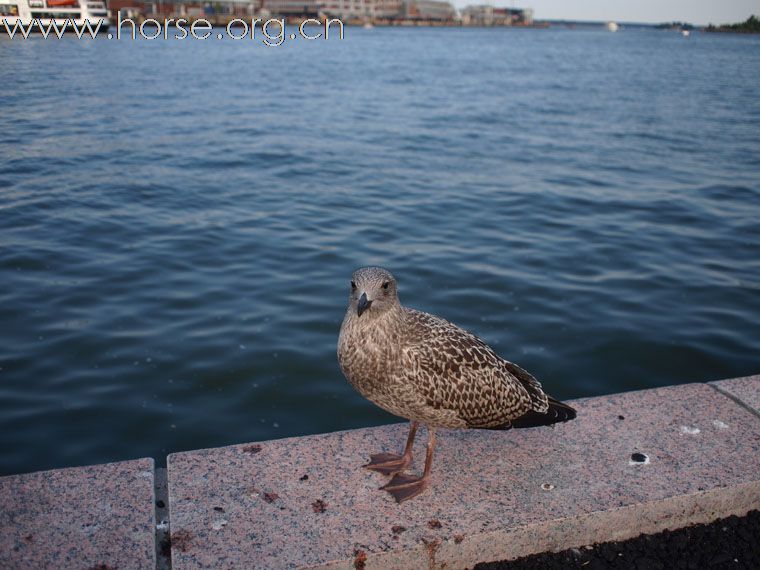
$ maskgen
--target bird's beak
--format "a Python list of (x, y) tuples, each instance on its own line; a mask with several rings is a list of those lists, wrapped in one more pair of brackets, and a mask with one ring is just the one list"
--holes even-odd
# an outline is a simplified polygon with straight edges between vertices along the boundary
[(359, 317), (368, 309), (370, 308), (372, 301), (367, 299), (366, 293), (362, 293), (361, 297), (359, 299), (357, 309), (357, 313)]

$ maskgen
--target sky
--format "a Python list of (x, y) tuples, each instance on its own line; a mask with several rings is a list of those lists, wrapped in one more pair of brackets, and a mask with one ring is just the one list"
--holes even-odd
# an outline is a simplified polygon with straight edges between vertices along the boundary
[(561, 19), (630, 22), (655, 22), (683, 21), (700, 25), (711, 23), (717, 24), (744, 21), (753, 13), (760, 16), (760, 0), (513, 0), (455, 0), (455, 4), (461, 8), (468, 4), (491, 4), (497, 6), (534, 8), (534, 19)]

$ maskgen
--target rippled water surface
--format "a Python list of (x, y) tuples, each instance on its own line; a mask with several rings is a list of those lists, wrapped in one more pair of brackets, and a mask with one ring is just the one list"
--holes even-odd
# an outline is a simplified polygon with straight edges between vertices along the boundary
[(760, 38), (646, 31), (390, 29), (348, 29), (344, 42), (287, 42), (278, 48), (234, 41), (20, 41), (1, 36), (0, 135), (0, 473), (168, 454), (181, 450), (356, 427), (396, 421), (353, 392), (338, 370), (334, 351), (352, 268), (379, 263), (395, 271), (404, 303), (440, 314), (481, 335), (507, 357), (534, 372), (554, 396), (570, 398), (760, 372)]

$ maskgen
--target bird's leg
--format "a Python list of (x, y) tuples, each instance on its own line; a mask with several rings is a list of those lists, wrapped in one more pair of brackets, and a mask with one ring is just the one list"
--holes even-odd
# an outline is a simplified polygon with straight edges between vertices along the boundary
[(388, 475), (394, 474), (407, 468), (412, 464), (412, 449), (419, 423), (413, 420), (410, 424), (410, 429), (405, 448), (402, 455), (390, 453), (381, 453), (371, 455), (369, 463), (363, 467)]
[(424, 471), (422, 476), (418, 477), (401, 473), (396, 473), (388, 484), (380, 488), (387, 491), (400, 503), (421, 494), (428, 486), (431, 472), (433, 455), (436, 441), (435, 434), (435, 428), (428, 428), (428, 441)]

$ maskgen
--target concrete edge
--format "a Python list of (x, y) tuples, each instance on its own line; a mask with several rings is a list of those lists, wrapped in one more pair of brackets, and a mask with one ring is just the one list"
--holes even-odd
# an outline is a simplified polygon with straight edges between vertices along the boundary
[[(481, 562), (506, 561), (544, 552), (557, 552), (571, 548), (577, 548), (596, 543), (626, 540), (645, 534), (654, 534), (667, 530), (674, 530), (697, 524), (709, 523), (732, 515), (743, 516), (760, 506), (760, 480), (739, 485), (674, 497), (646, 504), (646, 510), (640, 504), (604, 511), (594, 512), (523, 527), (510, 532), (499, 531), (446, 541), (433, 540), (418, 548), (395, 553), (363, 554), (351, 561), (338, 560), (319, 565), (304, 567), (313, 570), (349, 570), (361, 567), (367, 570), (395, 568), (428, 568), (429, 570), (451, 568), (448, 561), (455, 560), (470, 568)], [(462, 552), (479, 552), (477, 557), (463, 558)], [(607, 529), (623, 529), (613, 533)]]
[(63, 467), (48, 469), (40, 469), (28, 472), (0, 475), (0, 479), (10, 477), (14, 477), (32, 475), (50, 472), (63, 472), (80, 470), (84, 468), (97, 467), (109, 465), (116, 465), (139, 461), (150, 461), (150, 470), (155, 474), (156, 469), (155, 464), (155, 459), (152, 457), (138, 457), (133, 459), (128, 459), (98, 463), (83, 465)]
[(760, 410), (757, 406), (757, 396), (754, 403), (745, 400), (740, 393), (734, 393), (728, 386), (734, 383), (741, 382), (749, 382), (760, 381), (760, 375), (747, 376), (708, 382), (708, 385), (757, 417), (760, 418)]
[(151, 503), (155, 503), (155, 460), (150, 456), (135, 459), (48, 470), (42, 470), (0, 477), (3, 484), (1, 525), (5, 541), (12, 541), (19, 532), (23, 533), (26, 552), (16, 546), (3, 552), (0, 557), (9, 568), (53, 567), (57, 568), (92, 567), (128, 567), (155, 568), (155, 511)]
[[(448, 567), (446, 560), (466, 561), (471, 567), (478, 563), (513, 559), (549, 551), (557, 551), (596, 543), (631, 539), (643, 534), (653, 534), (668, 529), (673, 530), (696, 524), (702, 524), (733, 515), (742, 516), (751, 510), (760, 508), (760, 480), (647, 503), (647, 510), (637, 505), (592, 512), (522, 527), (508, 531), (499, 531), (446, 540), (436, 539), (414, 548), (403, 551), (367, 554), (365, 558), (352, 560), (336, 560), (309, 567), (330, 569), (415, 567), (432, 569)], [(167, 455), (167, 468), (156, 468), (154, 457), (148, 457), (83, 466), (77, 466), (12, 475), (8, 477), (53, 471), (64, 472), (102, 465), (113, 465), (144, 460), (152, 474), (152, 521), (154, 532), (154, 549), (153, 568), (171, 568), (174, 551), (169, 552), (170, 519), (168, 495), (171, 483), (167, 475), (174, 457), (186, 453), (199, 453), (205, 449), (177, 452)], [(684, 383), (677, 386), (706, 384), (739, 407), (751, 413), (754, 418), (760, 419), (760, 412), (737, 395), (725, 390), (720, 383), (735, 380), (760, 380), (760, 376), (746, 376), (717, 381)], [(303, 436), (293, 436), (279, 440), (298, 440)], [(477, 553), (477, 560), (471, 555), (463, 556), (464, 552)], [(356, 430), (340, 430), (332, 433), (348, 433)], [(581, 398), (572, 401), (584, 401), (594, 398)], [(629, 391), (643, 392), (649, 389)]]
[(714, 384), (710, 383), (709, 386), (710, 386), (719, 393), (731, 400), (739, 406), (751, 413), (760, 419), (760, 412), (750, 405), (745, 402), (737, 396), (733, 394)]

